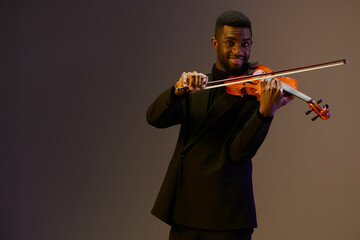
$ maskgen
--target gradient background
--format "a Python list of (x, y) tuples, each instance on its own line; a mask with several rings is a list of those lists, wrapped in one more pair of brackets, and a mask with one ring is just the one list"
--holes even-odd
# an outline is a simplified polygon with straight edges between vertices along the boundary
[(257, 61), (277, 70), (347, 58), (350, 63), (344, 66), (295, 75), (301, 91), (330, 105), (331, 119), (312, 122), (304, 113), (309, 107), (299, 99), (278, 111), (266, 140), (254, 159), (254, 183), (259, 225), (253, 236), (253, 240), (319, 240), (360, 239), (360, 211), (359, 110), (360, 4), (359, 0), (276, 0), (168, 1), (164, 0), (142, 1), (89, 0), (57, 1), (24, 1), (2, 0), (0, 4), (0, 82), (1, 159), (0, 168), (0, 240), (79, 240), (115, 239), (130, 240), (168, 238), (169, 227), (151, 215), (150, 211), (161, 184), (177, 139), (178, 127), (161, 130), (150, 127), (144, 119), (147, 108), (157, 95), (177, 81), (182, 71), (209, 72), (216, 56), (209, 41), (213, 34), (215, 19), (223, 10), (234, 9), (241, 10), (252, 19), (254, 44), (250, 61)]

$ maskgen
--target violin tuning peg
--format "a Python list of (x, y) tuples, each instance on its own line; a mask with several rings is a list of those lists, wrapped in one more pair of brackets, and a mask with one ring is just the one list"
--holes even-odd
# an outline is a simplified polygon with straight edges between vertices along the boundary
[(319, 117), (321, 116), (319, 115), (318, 115), (314, 117), (310, 120), (314, 121)]
[(329, 107), (328, 103), (327, 105), (326, 103), (324, 106), (325, 109), (328, 109)]
[(314, 110), (312, 109), (307, 111), (306, 110), (305, 114), (308, 115)]
[(319, 99), (317, 102), (319, 105), (322, 101), (322, 99)]

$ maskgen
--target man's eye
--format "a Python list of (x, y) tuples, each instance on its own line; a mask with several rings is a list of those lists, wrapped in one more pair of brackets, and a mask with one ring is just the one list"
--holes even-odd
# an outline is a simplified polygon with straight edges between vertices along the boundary
[(228, 46), (233, 46), (235, 44), (231, 41), (227, 41), (225, 44)]
[(244, 42), (243, 44), (242, 42), (242, 47), (244, 47), (245, 48), (250, 46), (250, 43), (248, 42)]

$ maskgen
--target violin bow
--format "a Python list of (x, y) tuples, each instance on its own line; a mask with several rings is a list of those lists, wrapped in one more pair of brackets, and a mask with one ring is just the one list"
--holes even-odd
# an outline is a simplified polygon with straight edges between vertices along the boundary
[[(271, 75), (271, 77), (283, 76), (293, 74), (322, 69), (327, 68), (343, 65), (348, 63), (349, 62), (345, 59), (340, 59), (342, 60), (339, 60), (328, 62), (317, 64), (294, 68), (276, 71), (254, 75), (251, 75), (236, 77), (225, 79), (218, 80), (209, 82), (207, 86), (203, 89), (210, 89), (225, 86), (248, 82), (256, 80), (260, 80), (267, 76)], [(239, 80), (240, 81), (235, 81), (235, 80)], [(232, 81), (230, 82), (227, 81)], [(216, 85), (213, 84), (218, 84)]]

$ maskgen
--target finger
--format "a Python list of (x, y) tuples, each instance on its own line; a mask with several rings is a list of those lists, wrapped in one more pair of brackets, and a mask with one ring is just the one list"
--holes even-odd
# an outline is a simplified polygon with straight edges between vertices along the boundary
[(285, 94), (283, 93), (287, 93), (283, 91), (282, 82), (283, 81), (279, 80), (279, 86), (280, 84), (279, 88), (280, 86), (280, 91), (283, 96)]
[(198, 73), (195, 71), (192, 72), (192, 73), (194, 77), (194, 86), (195, 90), (199, 90), (200, 86), (201, 83), (199, 78), (200, 78)]
[(190, 91), (193, 91), (194, 89), (194, 77), (192, 73), (190, 72), (187, 73), (188, 83), (188, 87)]
[(272, 77), (268, 77), (264, 79), (263, 78), (264, 85), (264, 89), (267, 90), (271, 90), (273, 87), (273, 79)]
[(261, 83), (261, 91), (264, 92), (265, 92), (265, 86), (266, 88), (265, 81), (266, 81), (264, 78), (262, 79), (260, 85)]
[(271, 85), (270, 89), (271, 87), (271, 92), (274, 93), (275, 93), (279, 91), (279, 80), (275, 78), (272, 78), (271, 81)]
[(183, 72), (180, 77), (179, 79), (174, 86), (175, 88), (175, 94), (176, 96), (180, 96), (187, 92), (188, 92), (187, 83), (187, 77), (185, 72)]
[(183, 72), (182, 75), (181, 79), (182, 77), (182, 82), (181, 80), (182, 84), (182, 87), (186, 87), (184, 88), (188, 87), (188, 80), (187, 76), (185, 72)]
[(276, 85), (277, 89), (281, 92), (282, 95), (283, 93), (283, 91), (281, 81), (278, 79), (276, 79), (277, 87)]
[(272, 90), (276, 90), (277, 88), (277, 79), (273, 78), (271, 80), (271, 88)]
[(294, 95), (290, 95), (285, 98), (289, 101), (291, 101), (296, 97)]
[(294, 99), (294, 97), (292, 94), (291, 96), (287, 96), (282, 99), (284, 99), (282, 105), (283, 106), (287, 104)]
[(200, 73), (201, 79), (201, 83), (200, 88), (202, 88), (202, 89), (206, 87), (208, 82), (208, 76), (204, 74)]

